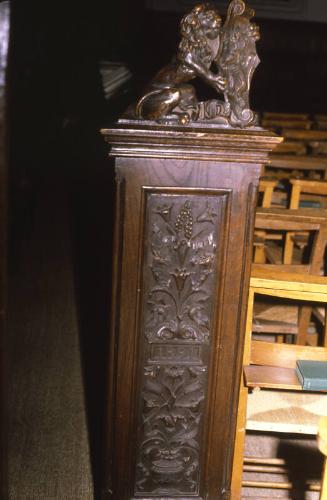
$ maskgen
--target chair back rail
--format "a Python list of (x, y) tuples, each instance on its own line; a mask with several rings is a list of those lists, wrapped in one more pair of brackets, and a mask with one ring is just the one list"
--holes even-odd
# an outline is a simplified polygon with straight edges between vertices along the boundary
[(251, 345), (251, 356), (250, 363), (255, 365), (272, 366), (277, 367), (292, 368), (296, 368), (296, 361), (300, 359), (306, 360), (327, 361), (327, 348), (295, 345), (291, 344), (266, 342), (264, 341), (252, 340)]

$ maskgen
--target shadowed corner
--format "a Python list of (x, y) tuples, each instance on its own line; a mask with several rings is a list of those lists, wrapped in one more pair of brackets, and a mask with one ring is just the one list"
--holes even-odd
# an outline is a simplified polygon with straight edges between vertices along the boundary
[(320, 453), (316, 445), (315, 437), (311, 440), (303, 441), (295, 439), (292, 441), (290, 440), (291, 436), (289, 434), (287, 440), (280, 440), (277, 449), (277, 457), (284, 459), (287, 471), (288, 480), (292, 485), (290, 492), (290, 498), (293, 498), (297, 500), (306, 500), (307, 497), (308, 485), (312, 483), (318, 484), (322, 476), (323, 464), (323, 457)]
[(89, 139), (96, 147), (97, 153), (96, 158), (82, 152), (77, 167), (70, 180), (70, 201), (69, 212), (72, 242), (74, 285), (77, 304), (78, 325), (83, 373), (90, 451), (95, 500), (100, 499), (103, 476), (104, 433), (106, 408), (107, 350), (109, 334), (112, 248), (114, 201), (114, 174), (112, 166), (105, 158), (104, 142), (95, 126), (91, 134), (88, 134)]

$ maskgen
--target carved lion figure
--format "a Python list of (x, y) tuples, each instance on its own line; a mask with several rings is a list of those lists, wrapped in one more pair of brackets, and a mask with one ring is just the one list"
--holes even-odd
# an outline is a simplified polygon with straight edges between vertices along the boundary
[(219, 51), (221, 27), (222, 20), (220, 15), (210, 4), (204, 3), (193, 8), (191, 12), (183, 17), (181, 24), (181, 39), (177, 55), (174, 61), (159, 71), (151, 82), (145, 94), (136, 104), (136, 116), (143, 119), (164, 120), (178, 119), (180, 123), (186, 124), (192, 119), (197, 120), (199, 110), (194, 88), (188, 82), (197, 76), (199, 76), (219, 92), (223, 92), (225, 88), (225, 79), (211, 70), (211, 66)]

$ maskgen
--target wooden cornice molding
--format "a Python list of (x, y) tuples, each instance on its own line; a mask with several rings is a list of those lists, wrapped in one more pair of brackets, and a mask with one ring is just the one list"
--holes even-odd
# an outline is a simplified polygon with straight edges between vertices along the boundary
[(160, 125), (155, 122), (135, 120), (121, 120), (111, 128), (100, 130), (110, 147), (109, 156), (166, 158), (183, 159), (192, 159), (248, 162), (253, 163), (267, 163), (269, 154), (283, 139), (273, 133), (257, 127), (245, 129), (220, 128), (216, 126), (200, 124), (182, 126)]

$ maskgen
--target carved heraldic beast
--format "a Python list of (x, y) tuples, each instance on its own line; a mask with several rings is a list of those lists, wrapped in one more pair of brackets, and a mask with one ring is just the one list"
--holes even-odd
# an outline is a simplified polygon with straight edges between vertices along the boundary
[[(160, 70), (150, 83), (145, 94), (137, 102), (135, 112), (137, 118), (155, 120), (164, 123), (178, 122), (184, 124), (194, 121), (209, 121), (227, 126), (244, 128), (258, 124), (256, 114), (249, 108), (249, 95), (251, 80), (259, 61), (256, 49), (256, 42), (259, 38), (258, 26), (250, 21), (255, 12), (246, 6), (244, 0), (231, 0), (223, 26), (221, 16), (213, 6), (207, 3), (195, 6), (190, 13), (184, 16), (180, 25), (181, 39), (176, 57), (172, 62)], [(194, 88), (189, 82), (198, 76), (218, 93), (217, 99), (198, 102)]]

